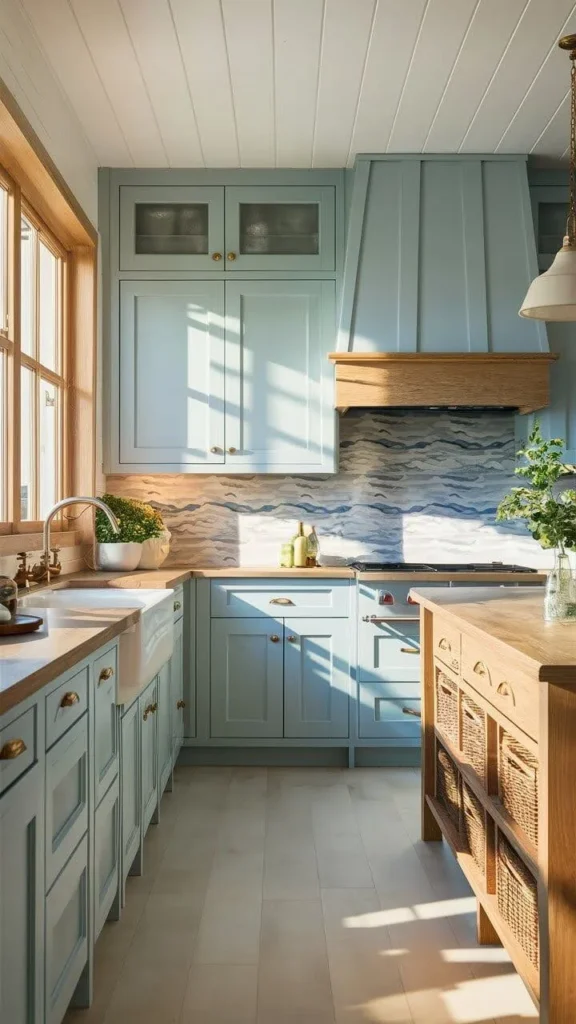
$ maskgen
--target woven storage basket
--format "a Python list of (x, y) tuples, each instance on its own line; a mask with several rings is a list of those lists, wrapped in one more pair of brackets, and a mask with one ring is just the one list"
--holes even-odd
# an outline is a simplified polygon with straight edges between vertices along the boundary
[(462, 693), (461, 699), (462, 717), (461, 747), (464, 759), (470, 763), (484, 784), (486, 783), (486, 716), (483, 710), (466, 694)]
[(451, 678), (441, 671), (437, 670), (436, 681), (436, 724), (438, 728), (454, 745), (458, 745), (458, 686)]
[(499, 833), (498, 841), (496, 872), (497, 898), (499, 911), (531, 963), (537, 970), (539, 966), (539, 940), (537, 886), (535, 879), (505, 838)]
[(454, 762), (442, 745), (437, 743), (436, 768), (436, 797), (443, 806), (456, 829), (460, 832), (461, 822), (461, 780), (459, 772)]
[(499, 755), (499, 788), (502, 802), (514, 820), (522, 829), (536, 847), (538, 843), (538, 759), (509, 734), (504, 732), (501, 741)]
[(462, 831), (473, 859), (484, 877), (486, 872), (486, 818), (483, 806), (466, 784), (462, 782)]

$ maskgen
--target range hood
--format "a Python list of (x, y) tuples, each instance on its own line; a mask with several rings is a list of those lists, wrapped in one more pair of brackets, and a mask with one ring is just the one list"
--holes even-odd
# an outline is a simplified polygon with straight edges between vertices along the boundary
[(336, 353), (328, 355), (336, 370), (335, 403), (337, 410), (344, 413), (349, 407), (427, 408), (509, 408), (526, 414), (542, 408), (549, 403), (549, 366), (556, 356), (550, 353), (464, 353), (460, 354), (386, 353)]
[(550, 354), (545, 324), (517, 316), (528, 285), (537, 273), (537, 258), (525, 157), (512, 156), (387, 155), (358, 157), (350, 196), (337, 351), (329, 356), (336, 370), (336, 407), (425, 407), (510, 408), (526, 413), (545, 407), (549, 401)]

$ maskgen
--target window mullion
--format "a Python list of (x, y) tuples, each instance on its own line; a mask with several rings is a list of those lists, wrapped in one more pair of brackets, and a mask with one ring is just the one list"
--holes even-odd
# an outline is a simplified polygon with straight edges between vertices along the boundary
[(8, 358), (7, 374), (8, 386), (8, 423), (12, 423), (13, 429), (9, 433), (7, 448), (8, 503), (7, 518), (15, 524), (19, 523), (21, 518), (21, 377), (21, 321), (20, 300), (21, 278), (21, 192), (15, 185), (10, 192), (9, 210), (8, 275), (9, 280), (8, 301), (8, 312), (9, 316), (8, 333), (11, 349)]

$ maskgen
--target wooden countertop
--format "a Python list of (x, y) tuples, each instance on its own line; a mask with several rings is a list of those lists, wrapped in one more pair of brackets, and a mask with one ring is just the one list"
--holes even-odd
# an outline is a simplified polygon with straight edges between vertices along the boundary
[(281, 579), (356, 579), (367, 582), (392, 581), (410, 584), (414, 582), (447, 582), (451, 581), (485, 583), (544, 583), (548, 575), (544, 572), (526, 574), (506, 572), (480, 573), (384, 572), (359, 572), (347, 566), (336, 565), (313, 568), (241, 567), (204, 568), (193, 566), (176, 566), (155, 570), (120, 573), (85, 570), (59, 578), (51, 585), (68, 584), (92, 586), (103, 585), (126, 588), (155, 588), (174, 587), (190, 578), (258, 578)]
[(458, 628), (472, 635), (489, 637), (493, 647), (501, 647), (503, 655), (514, 656), (519, 666), (541, 681), (576, 685), (576, 623), (546, 623), (543, 617), (543, 595), (527, 587), (519, 587), (512, 590), (497, 588), (484, 588), (480, 591), (474, 588), (442, 589), (438, 588), (414, 589), (411, 594), (423, 607), (453, 619)]
[(39, 615), (44, 621), (39, 630), (31, 634), (3, 638), (0, 643), (0, 716), (8, 711), (137, 622), (140, 615), (139, 609), (101, 608), (97, 609), (27, 608), (27, 613)]

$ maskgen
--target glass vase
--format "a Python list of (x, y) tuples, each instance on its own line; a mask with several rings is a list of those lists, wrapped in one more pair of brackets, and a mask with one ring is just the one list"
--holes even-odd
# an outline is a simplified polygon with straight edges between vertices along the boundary
[(544, 608), (544, 617), (547, 622), (576, 621), (576, 582), (573, 577), (568, 555), (564, 551), (556, 550), (554, 556), (554, 568), (550, 571), (546, 585)]

